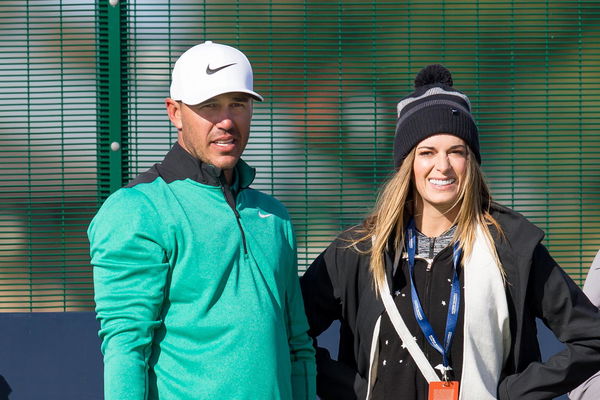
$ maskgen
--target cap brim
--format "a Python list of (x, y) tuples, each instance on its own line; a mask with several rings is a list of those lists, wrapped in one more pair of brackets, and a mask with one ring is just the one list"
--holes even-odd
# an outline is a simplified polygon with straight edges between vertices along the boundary
[(202, 96), (194, 97), (196, 96), (183, 96), (179, 99), (173, 97), (173, 99), (181, 101), (186, 104), (190, 105), (194, 105), (202, 103), (210, 99), (223, 94), (230, 93), (244, 93), (248, 94), (258, 101), (264, 101), (263, 97), (257, 93), (253, 91), (245, 89), (232, 89), (230, 90), (222, 90), (216, 91), (212, 93), (206, 94), (206, 93)]

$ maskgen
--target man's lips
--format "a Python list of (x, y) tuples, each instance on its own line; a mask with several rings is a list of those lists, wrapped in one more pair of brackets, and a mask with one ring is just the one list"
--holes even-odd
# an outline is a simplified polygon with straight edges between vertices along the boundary
[(211, 143), (216, 145), (217, 146), (222, 147), (226, 147), (233, 146), (236, 142), (235, 138), (233, 136), (230, 136), (226, 137), (220, 137), (212, 141)]

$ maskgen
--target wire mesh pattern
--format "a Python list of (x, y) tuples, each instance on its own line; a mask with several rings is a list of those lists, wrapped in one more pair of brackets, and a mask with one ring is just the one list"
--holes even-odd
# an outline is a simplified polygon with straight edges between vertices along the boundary
[(62, 1), (50, 2), (3, 1), (0, 5), (0, 131), (0, 310), (37, 311), (60, 309), (67, 310), (90, 307), (92, 303), (91, 273), (85, 229), (90, 217), (98, 205), (96, 170), (96, 66), (94, 10), (87, 2)]
[[(0, 5), (0, 53), (1, 205), (0, 216), (0, 311), (22, 310), (83, 309), (94, 306), (85, 229), (95, 211), (109, 193), (161, 159), (177, 138), (164, 110), (172, 65), (183, 50), (206, 39), (232, 45), (244, 51), (254, 65), (256, 89), (266, 100), (256, 104), (250, 141), (244, 157), (258, 172), (254, 187), (277, 196), (291, 211), (299, 246), (299, 267), (302, 272), (341, 230), (360, 222), (376, 198), (379, 185), (392, 174), (391, 145), (395, 128), (395, 102), (411, 91), (414, 74), (427, 63), (442, 63), (452, 70), (455, 86), (469, 95), (480, 126), (483, 166), (496, 200), (521, 212), (547, 232), (545, 242), (559, 262), (580, 285), (600, 243), (600, 5), (594, 1), (371, 1), (264, 1), (120, 0), (115, 8), (107, 2), (4, 0)], [(120, 145), (116, 152), (109, 146), (115, 141)]]

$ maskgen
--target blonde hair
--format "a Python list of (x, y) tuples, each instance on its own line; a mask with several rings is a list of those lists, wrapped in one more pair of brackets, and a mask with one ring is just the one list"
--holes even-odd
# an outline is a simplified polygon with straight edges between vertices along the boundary
[[(371, 248), (364, 253), (370, 253), (370, 269), (376, 289), (384, 287), (385, 269), (385, 252), (388, 245), (393, 245), (396, 250), (401, 252), (404, 247), (404, 228), (414, 212), (415, 190), (413, 186), (413, 164), (416, 151), (414, 147), (402, 163), (399, 169), (382, 188), (373, 211), (368, 215), (359, 229), (359, 236), (353, 240), (350, 246), (357, 248), (356, 244), (367, 240), (371, 241)], [(494, 226), (500, 235), (503, 230), (489, 212), (491, 204), (491, 195), (479, 165), (476, 161), (473, 153), (467, 146), (469, 159), (465, 175), (460, 187), (456, 202), (452, 207), (459, 207), (456, 219), (457, 228), (452, 241), (459, 241), (463, 254), (463, 261), (471, 254), (476, 235), (477, 225), (481, 227), (494, 252), (494, 256), (503, 276), (505, 275), (498, 258), (490, 230), (490, 225)], [(394, 242), (389, 242), (393, 236)]]

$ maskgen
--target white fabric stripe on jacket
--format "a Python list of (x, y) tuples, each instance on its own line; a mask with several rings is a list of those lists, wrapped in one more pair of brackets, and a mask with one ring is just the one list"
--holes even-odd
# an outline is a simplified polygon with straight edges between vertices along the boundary
[[(464, 262), (464, 297), (463, 362), (459, 399), (464, 400), (484, 400), (497, 398), (497, 388), (503, 366), (507, 359), (511, 343), (508, 308), (503, 279), (490, 244), (480, 226), (478, 226), (475, 241), (471, 255)], [(367, 399), (369, 399), (377, 372), (378, 340), (373, 339), (372, 343), (370, 367)], [(379, 337), (380, 324), (376, 322), (373, 337)]]

